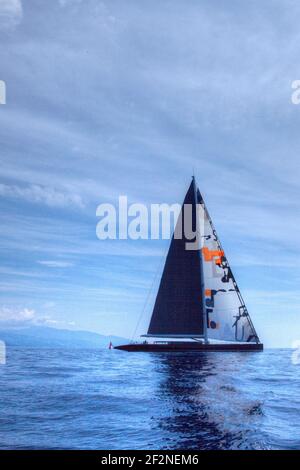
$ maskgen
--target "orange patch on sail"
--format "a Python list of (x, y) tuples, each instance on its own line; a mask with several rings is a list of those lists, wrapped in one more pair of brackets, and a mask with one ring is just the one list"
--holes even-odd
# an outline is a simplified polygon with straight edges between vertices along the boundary
[(202, 251), (203, 254), (205, 262), (214, 261), (216, 265), (222, 264), (221, 263), (221, 259), (224, 255), (224, 251), (222, 250), (209, 250), (209, 248), (203, 246)]

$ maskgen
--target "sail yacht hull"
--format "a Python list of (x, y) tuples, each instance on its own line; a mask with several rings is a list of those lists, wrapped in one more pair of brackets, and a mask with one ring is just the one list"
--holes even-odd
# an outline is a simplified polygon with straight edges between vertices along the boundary
[(206, 344), (198, 342), (158, 342), (156, 343), (134, 343), (113, 347), (116, 349), (131, 352), (185, 352), (189, 351), (198, 352), (205, 352), (209, 351), (216, 352), (240, 352), (263, 351), (263, 343), (240, 343), (214, 344), (212, 343)]

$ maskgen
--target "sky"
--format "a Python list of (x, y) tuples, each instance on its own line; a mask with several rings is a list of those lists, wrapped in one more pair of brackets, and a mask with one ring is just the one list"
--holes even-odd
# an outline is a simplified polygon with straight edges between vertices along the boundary
[(6, 82), (6, 105), (0, 105), (0, 325), (42, 324), (60, 328), (81, 329), (130, 338), (142, 313), (141, 330), (146, 327), (168, 243), (160, 240), (98, 240), (96, 236), (96, 207), (103, 202), (117, 203), (119, 195), (127, 195), (129, 202), (158, 203), (181, 203), (194, 172), (259, 336), (267, 347), (290, 347), (293, 341), (300, 339), (299, 290), (300, 273), (299, 262), (300, 217), (299, 202), (300, 107), (291, 102), (292, 82), (300, 78), (299, 55), (300, 33), (299, 25), (300, 5), (298, 1), (178, 0), (153, 1), (139, 0), (55, 0), (48, 2), (33, 0), (0, 0), (0, 79)]

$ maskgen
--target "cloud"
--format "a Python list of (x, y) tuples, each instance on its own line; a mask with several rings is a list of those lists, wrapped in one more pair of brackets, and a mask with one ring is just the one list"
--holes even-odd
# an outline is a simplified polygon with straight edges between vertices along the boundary
[(14, 29), (21, 22), (23, 14), (22, 5), (21, 0), (0, 0), (0, 30), (10, 30)]
[(51, 187), (48, 187), (37, 185), (22, 186), (18, 185), (9, 185), (0, 183), (0, 196), (10, 198), (22, 199), (27, 201), (31, 203), (44, 204), (50, 207), (55, 207), (62, 208), (71, 206), (76, 207), (83, 208), (84, 204), (81, 197), (78, 195), (69, 193), (65, 193), (58, 191)]
[(78, 4), (82, 2), (82, 0), (59, 0), (59, 3), (61, 7), (63, 7), (67, 6), (71, 4)]
[(64, 268), (73, 266), (73, 263), (61, 261), (51, 260), (42, 260), (37, 262), (41, 265), (43, 265), (52, 268)]
[(5, 307), (0, 308), (0, 323), (25, 324), (34, 322), (36, 319), (36, 315), (34, 310), (26, 308), (20, 310), (16, 310)]
[(43, 315), (45, 316), (38, 315), (34, 309), (26, 308), (19, 309), (17, 308), (9, 308), (3, 305), (0, 309), (0, 326), (5, 327), (12, 327), (39, 326), (60, 327), (69, 326), (73, 327), (76, 323), (74, 321), (70, 321), (58, 320), (52, 318), (48, 315)]

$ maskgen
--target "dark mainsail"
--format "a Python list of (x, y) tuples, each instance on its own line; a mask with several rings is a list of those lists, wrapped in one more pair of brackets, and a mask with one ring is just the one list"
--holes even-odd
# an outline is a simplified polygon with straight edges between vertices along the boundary
[[(186, 250), (186, 243), (194, 242), (185, 237), (185, 231), (183, 227), (181, 238), (176, 239), (174, 235), (171, 242), (153, 311), (147, 335), (172, 337), (173, 335), (182, 337), (191, 336), (203, 336), (204, 329), (203, 314), (203, 307), (204, 303), (203, 294), (203, 281), (201, 273), (201, 258), (199, 249)], [(181, 223), (185, 225), (185, 205), (189, 205), (192, 209), (192, 231), (196, 233), (196, 187), (194, 177), (184, 199), (184, 201), (177, 224)]]

